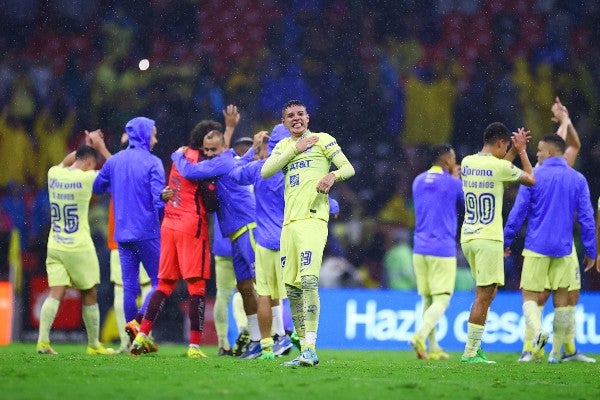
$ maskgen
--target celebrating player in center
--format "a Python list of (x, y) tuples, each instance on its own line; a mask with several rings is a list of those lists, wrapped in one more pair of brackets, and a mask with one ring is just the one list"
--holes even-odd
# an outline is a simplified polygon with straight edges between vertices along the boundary
[[(352, 177), (356, 172), (333, 137), (326, 133), (313, 133), (308, 128), (309, 116), (304, 104), (297, 100), (291, 100), (284, 105), (282, 112), (282, 122), (291, 133), (291, 137), (281, 140), (275, 147), (260, 171), (265, 179), (283, 170), (285, 182), (284, 196), (285, 200), (284, 220), (281, 236), (281, 256), (284, 281), (291, 306), (294, 323), (302, 345), (301, 354), (295, 359), (283, 364), (287, 366), (314, 366), (319, 362), (315, 349), (320, 308), (318, 285), (323, 253), (327, 238), (329, 211), (328, 193), (334, 182)], [(339, 169), (329, 172), (332, 162)]]

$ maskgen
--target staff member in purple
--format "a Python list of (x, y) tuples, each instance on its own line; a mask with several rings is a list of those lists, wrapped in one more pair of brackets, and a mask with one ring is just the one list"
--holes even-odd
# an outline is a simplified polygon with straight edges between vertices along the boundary
[[(429, 170), (422, 173), (415, 178), (412, 189), (416, 223), (414, 235), (413, 264), (416, 276), (417, 288), (423, 303), (423, 320), (419, 329), (409, 341), (419, 359), (448, 359), (449, 357), (438, 344), (436, 338), (435, 326), (444, 314), (454, 290), (457, 264), (456, 255), (457, 241), (458, 215), (464, 207), (464, 201), (461, 180), (451, 175), (456, 165), (456, 155), (454, 149), (448, 144), (439, 144), (432, 148), (433, 165)], [(425, 339), (429, 339), (430, 351), (427, 352)]]
[(565, 339), (569, 327), (573, 325), (575, 314), (569, 311), (569, 299), (568, 290), (571, 279), (570, 257), (573, 249), (573, 231), (576, 214), (580, 227), (582, 243), (586, 254), (583, 261), (586, 272), (594, 266), (597, 254), (594, 213), (590, 198), (589, 186), (584, 176), (569, 166), (564, 156), (567, 145), (563, 138), (555, 134), (549, 134), (542, 137), (538, 144), (537, 156), (539, 166), (535, 168), (536, 184), (531, 187), (520, 187), (515, 203), (509, 215), (504, 232), (504, 243), (507, 251), (524, 221), (528, 221), (523, 254), (524, 258), (520, 285), (523, 296), (523, 312), (527, 326), (535, 333), (534, 345), (531, 353), (536, 356), (548, 341), (549, 334), (542, 329), (541, 311), (538, 305), (538, 299), (548, 280), (553, 294), (554, 315), (553, 328), (554, 333), (552, 351), (548, 359), (548, 363), (558, 363), (560, 359), (560, 351)]
[[(114, 201), (115, 224), (114, 238), (118, 244), (123, 279), (125, 316), (128, 323), (125, 327), (132, 341), (137, 335), (140, 323), (150, 298), (158, 283), (157, 277), (160, 252), (160, 220), (164, 212), (165, 203), (172, 194), (172, 190), (165, 188), (165, 172), (161, 160), (149, 152), (158, 141), (155, 121), (145, 117), (135, 117), (124, 126), (129, 139), (129, 146), (109, 158), (103, 166), (93, 184), (93, 193), (110, 192)], [(139, 267), (141, 261), (151, 280), (152, 287), (139, 310), (136, 303), (139, 289)]]

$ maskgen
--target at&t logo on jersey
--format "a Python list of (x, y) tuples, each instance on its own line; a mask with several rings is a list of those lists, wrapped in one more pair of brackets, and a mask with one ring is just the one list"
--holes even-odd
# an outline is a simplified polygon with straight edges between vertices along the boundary
[(295, 162), (291, 163), (282, 169), (283, 173), (286, 175), (288, 171), (292, 171), (297, 169), (308, 168), (309, 168), (311, 163), (312, 163), (312, 160), (300, 160)]

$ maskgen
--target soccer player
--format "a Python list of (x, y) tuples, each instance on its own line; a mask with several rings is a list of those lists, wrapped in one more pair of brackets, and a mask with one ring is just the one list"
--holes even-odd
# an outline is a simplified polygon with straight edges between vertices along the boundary
[[(413, 261), (418, 291), (422, 298), (423, 306), (423, 321), (421, 327), (409, 341), (419, 359), (448, 359), (449, 355), (437, 344), (435, 327), (447, 308), (454, 290), (457, 266), (456, 253), (456, 237), (459, 212), (465, 207), (461, 181), (452, 175), (456, 162), (455, 150), (449, 144), (441, 144), (432, 147), (433, 163), (431, 168), (416, 177), (412, 186), (413, 198), (416, 220), (414, 235)], [(430, 351), (428, 354), (425, 341), (429, 337)]]
[[(283, 221), (284, 199), (284, 179), (281, 171), (269, 178), (263, 179), (260, 172), (266, 158), (280, 140), (290, 136), (289, 130), (282, 124), (278, 124), (272, 131), (270, 138), (265, 130), (255, 134), (253, 152), (257, 154), (259, 159), (244, 165), (239, 165), (230, 174), (234, 181), (242, 185), (254, 185), (256, 201), (256, 219), (257, 223), (255, 252), (256, 256), (256, 289), (258, 296), (258, 319), (261, 336), (260, 345), (260, 352), (256, 351), (252, 353), (253, 357), (267, 360), (289, 353), (293, 345), (290, 338), (284, 329), (282, 305), (280, 300), (286, 297), (286, 292), (281, 274), (280, 245), (281, 230)], [(264, 146), (263, 140), (268, 139), (268, 146)], [(272, 328), (275, 335), (271, 336)]]
[[(183, 177), (174, 164), (169, 175), (169, 186), (173, 193), (165, 208), (165, 213), (161, 228), (161, 248), (158, 277), (159, 281), (157, 289), (153, 292), (139, 329), (131, 348), (131, 355), (140, 355), (153, 345), (148, 336), (166, 300), (173, 292), (180, 277), (186, 281), (189, 294), (188, 316), (190, 323), (190, 332), (187, 356), (191, 358), (205, 358), (206, 356), (199, 346), (201, 341), (204, 322), (206, 281), (210, 279), (210, 248), (206, 208), (211, 203), (204, 196), (210, 196), (209, 190), (201, 190), (201, 185), (209, 185), (213, 183), (205, 182), (191, 181)], [(206, 132), (197, 126), (191, 131), (189, 146), (182, 155), (191, 163), (197, 163), (203, 159), (201, 151)]]
[[(564, 156), (567, 143), (557, 134), (547, 134), (540, 139), (537, 152), (538, 166), (535, 170), (536, 184), (532, 188), (521, 187), (508, 219), (505, 231), (505, 247), (509, 246), (523, 223), (527, 219), (527, 231), (523, 253), (524, 259), (521, 277), (521, 287), (523, 295), (523, 312), (528, 328), (535, 333), (534, 345), (531, 351), (533, 355), (537, 354), (547, 341), (549, 334), (542, 330), (540, 310), (538, 306), (539, 297), (548, 279), (553, 294), (554, 314), (553, 328), (554, 332), (553, 349), (548, 359), (548, 363), (558, 363), (560, 358), (559, 353), (569, 329), (574, 323), (575, 312), (570, 313), (568, 288), (572, 281), (572, 259), (574, 218), (575, 212), (580, 226), (582, 239), (586, 252), (584, 263), (587, 271), (593, 267), (596, 257), (596, 243), (594, 219), (587, 182), (581, 174), (568, 166)], [(558, 214), (562, 218), (555, 218)]]
[[(483, 334), (488, 311), (497, 291), (497, 287), (504, 284), (503, 232), (502, 221), (502, 208), (504, 189), (504, 182), (519, 182), (527, 186), (535, 185), (535, 180), (532, 167), (526, 152), (526, 148), (529, 132), (522, 128), (512, 135), (503, 123), (494, 122), (484, 129), (482, 150), (477, 154), (466, 156), (461, 162), (461, 173), (465, 203), (465, 215), (461, 230), (461, 247), (470, 266), (476, 284), (475, 297), (470, 313), (467, 330), (467, 339), (461, 362), (470, 363), (495, 363), (487, 359), (481, 348), (481, 338)], [(523, 169), (522, 171), (511, 163), (518, 153)], [(512, 148), (508, 149), (512, 141)]]
[[(568, 288), (569, 303), (567, 307), (571, 324), (565, 336), (564, 351), (560, 361), (562, 362), (575, 361), (587, 362), (594, 363), (595, 359), (587, 356), (576, 349), (575, 338), (576, 321), (575, 317), (576, 307), (579, 298), (581, 285), (581, 278), (579, 261), (574, 244), (573, 249), (569, 259), (569, 267), (571, 271), (571, 281)], [(567, 108), (563, 105), (558, 96), (550, 109), (553, 115), (552, 120), (559, 124), (556, 134), (565, 140), (566, 146), (563, 156), (570, 167), (574, 165), (581, 146), (578, 134), (570, 119)], [(523, 345), (523, 351), (518, 361), (523, 362), (538, 361), (544, 356), (544, 348), (541, 348), (537, 353), (532, 353), (533, 347), (533, 341), (535, 334), (526, 324)], [(540, 293), (537, 301), (541, 318), (543, 309), (551, 293), (549, 282), (546, 282), (545, 290)], [(553, 353), (557, 353), (561, 349), (554, 349)]]
[(169, 197), (170, 193), (165, 186), (165, 174), (161, 160), (149, 152), (158, 141), (155, 121), (145, 117), (135, 117), (124, 126), (129, 139), (129, 146), (109, 158), (103, 166), (93, 184), (93, 193), (102, 193), (110, 191), (114, 202), (115, 222), (115, 233), (114, 237), (117, 242), (122, 271), (125, 317), (128, 322), (125, 327), (132, 342), (137, 335), (140, 323), (150, 298), (149, 294), (144, 300), (142, 306), (138, 311), (137, 300), (139, 288), (139, 273), (140, 261), (150, 278), (152, 287), (150, 294), (156, 289), (160, 247), (160, 220), (164, 212), (164, 203)]
[[(291, 307), (294, 324), (301, 341), (302, 350), (298, 358), (283, 364), (287, 366), (313, 366), (318, 364), (319, 360), (315, 350), (320, 310), (320, 303), (318, 291), (319, 275), (328, 232), (328, 221), (330, 211), (328, 193), (335, 182), (353, 177), (355, 171), (335, 139), (327, 133), (315, 133), (308, 130), (309, 115), (304, 104), (297, 100), (291, 100), (284, 105), (282, 111), (282, 122), (291, 133), (291, 137), (283, 139), (277, 144), (261, 169), (262, 178), (268, 178), (283, 170), (285, 184), (284, 193), (285, 200), (284, 219), (281, 237), (281, 256), (283, 271), (283, 277)], [(339, 169), (329, 172), (332, 162)]]
[[(257, 315), (257, 300), (254, 285), (255, 274), (254, 269), (255, 256), (254, 251), (255, 205), (254, 195), (248, 187), (236, 184), (229, 176), (229, 172), (234, 168), (236, 163), (234, 150), (227, 147), (222, 131), (213, 130), (204, 137), (203, 150), (207, 160), (197, 163), (190, 163), (183, 155), (184, 148), (179, 149), (170, 156), (183, 177), (190, 180), (215, 179), (216, 183), (218, 202), (218, 208), (217, 215), (223, 237), (229, 237), (232, 247), (232, 261), (237, 283), (236, 286), (242, 297), (247, 318), (251, 342), (259, 343), (260, 337)], [(247, 358), (248, 347), (240, 357)]]
[(80, 290), (82, 299), (82, 315), (88, 338), (86, 353), (91, 355), (115, 353), (112, 349), (104, 347), (99, 341), (100, 315), (97, 300), (97, 286), (100, 281), (100, 270), (96, 250), (91, 237), (88, 219), (89, 204), (92, 192), (92, 185), (97, 174), (95, 169), (99, 152), (106, 157), (107, 153), (101, 131), (97, 130), (87, 134), (86, 140), (92, 147), (86, 145), (79, 147), (77, 151), (69, 154), (59, 165), (51, 167), (48, 173), (48, 185), (51, 214), (51, 227), (49, 236), (46, 263), (50, 293), (41, 306), (39, 333), (36, 349), (39, 354), (57, 354), (50, 345), (49, 334), (60, 304), (68, 287), (72, 286)]

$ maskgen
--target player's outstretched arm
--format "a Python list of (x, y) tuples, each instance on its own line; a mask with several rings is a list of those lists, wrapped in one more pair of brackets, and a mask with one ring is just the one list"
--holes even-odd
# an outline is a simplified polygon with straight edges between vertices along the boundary
[(557, 96), (551, 110), (553, 114), (552, 121), (553, 121), (559, 124), (556, 134), (565, 140), (567, 144), (567, 147), (564, 153), (564, 156), (569, 166), (573, 166), (581, 148), (581, 144), (578, 133), (573, 124), (569, 116), (568, 110), (561, 102), (558, 96)]
[(233, 135), (234, 131), (240, 120), (240, 114), (236, 106), (231, 104), (226, 107), (226, 108), (223, 112), (225, 123), (224, 139), (226, 147), (230, 148), (231, 139)]
[(216, 157), (212, 159), (206, 160), (196, 163), (192, 163), (187, 160), (184, 155), (184, 147), (183, 147), (172, 153), (171, 158), (181, 175), (185, 178), (191, 180), (201, 180), (214, 178), (225, 174), (233, 168), (233, 160), (223, 157)]

